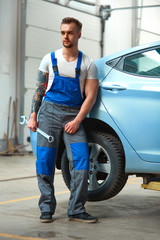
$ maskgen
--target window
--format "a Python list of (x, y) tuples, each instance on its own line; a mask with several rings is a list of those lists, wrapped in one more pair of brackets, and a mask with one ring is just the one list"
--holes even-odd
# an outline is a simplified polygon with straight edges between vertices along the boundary
[(142, 76), (160, 77), (160, 48), (156, 49), (148, 51), (134, 55), (124, 58), (123, 71), (134, 74)]
[(108, 65), (112, 67), (115, 67), (117, 63), (118, 63), (121, 58), (121, 57), (117, 58), (116, 58), (105, 63)]

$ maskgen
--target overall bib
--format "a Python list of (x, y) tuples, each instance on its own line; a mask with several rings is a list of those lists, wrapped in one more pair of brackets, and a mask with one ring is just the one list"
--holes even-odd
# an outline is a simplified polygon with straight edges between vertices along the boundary
[(82, 125), (78, 129), (75, 134), (69, 134), (64, 131), (65, 125), (76, 117), (82, 104), (82, 100), (79, 79), (81, 62), (82, 60), (82, 52), (79, 52), (77, 63), (75, 78), (59, 76), (57, 64), (57, 60), (54, 51), (51, 55), (53, 69), (55, 76), (50, 90), (46, 93), (39, 112), (39, 128), (46, 132), (48, 134), (54, 136), (55, 139), (53, 143), (49, 143), (42, 135), (38, 134), (37, 137), (37, 159), (36, 163), (38, 183), (39, 188), (41, 192), (41, 196), (39, 201), (39, 205), (41, 212), (49, 212), (54, 214), (56, 206), (56, 202), (53, 183), (54, 179), (55, 164), (56, 150), (58, 149), (60, 137), (63, 137), (67, 152), (67, 157), (69, 161), (69, 166), (71, 178), (70, 189), (71, 193), (68, 208), (68, 216), (85, 212), (85, 208), (84, 205), (86, 201), (88, 182), (89, 156), (88, 145), (86, 135)]

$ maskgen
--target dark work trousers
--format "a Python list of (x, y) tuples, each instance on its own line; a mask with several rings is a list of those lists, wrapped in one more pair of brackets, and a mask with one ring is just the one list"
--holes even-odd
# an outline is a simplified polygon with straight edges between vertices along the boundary
[(68, 215), (72, 215), (85, 212), (85, 204), (87, 195), (88, 181), (89, 157), (88, 145), (85, 132), (81, 124), (80, 127), (74, 134), (69, 134), (64, 131), (65, 124), (74, 119), (77, 115), (79, 111), (79, 107), (73, 107), (62, 105), (56, 104), (45, 100), (43, 101), (40, 109), (38, 118), (39, 128), (48, 134), (53, 136), (55, 138), (53, 143), (49, 143), (48, 140), (38, 133), (37, 138), (37, 157), (36, 166), (37, 172), (38, 184), (41, 194), (39, 202), (39, 207), (42, 212), (50, 212), (54, 214), (56, 206), (56, 202), (53, 183), (54, 179), (55, 165), (56, 150), (57, 150), (60, 138), (62, 136), (66, 147), (68, 160), (69, 160), (69, 166), (71, 178), (70, 189), (71, 193), (68, 208)]

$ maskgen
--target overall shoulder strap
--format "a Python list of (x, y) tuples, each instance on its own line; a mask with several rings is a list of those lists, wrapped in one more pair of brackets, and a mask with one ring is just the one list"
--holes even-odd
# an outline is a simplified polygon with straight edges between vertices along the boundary
[(51, 55), (52, 66), (54, 74), (58, 76), (58, 72), (57, 59), (55, 57), (55, 52), (52, 52)]
[(79, 79), (80, 74), (80, 70), (82, 59), (82, 54), (83, 54), (80, 50), (79, 52), (78, 59), (76, 69), (75, 68), (76, 74), (76, 79), (78, 77)]

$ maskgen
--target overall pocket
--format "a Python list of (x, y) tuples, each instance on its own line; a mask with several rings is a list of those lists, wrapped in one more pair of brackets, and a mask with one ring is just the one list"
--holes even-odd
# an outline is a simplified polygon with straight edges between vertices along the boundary
[(78, 91), (79, 89), (79, 80), (78, 80), (75, 78), (69, 78), (61, 76), (58, 76), (58, 77), (54, 79), (53, 83), (52, 88), (53, 89), (61, 91), (70, 91), (68, 92)]

